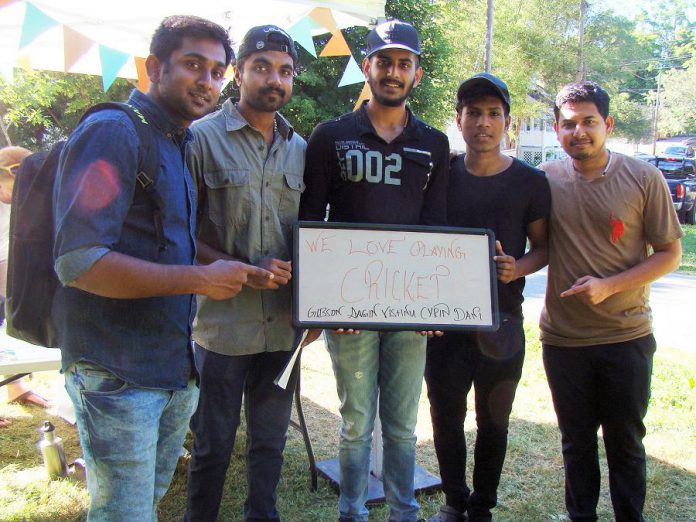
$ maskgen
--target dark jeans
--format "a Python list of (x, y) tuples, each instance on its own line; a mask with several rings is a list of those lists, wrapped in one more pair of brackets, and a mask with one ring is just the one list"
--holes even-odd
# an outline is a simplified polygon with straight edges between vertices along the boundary
[[(509, 419), (517, 385), (521, 376), (524, 357), (524, 333), (521, 320), (509, 319), (503, 322), (499, 331), (494, 333), (447, 333), (442, 337), (429, 340), (425, 375), (431, 407), (434, 441), (446, 503), (460, 512), (467, 510), (471, 521), (491, 520), (491, 509), (497, 504), (497, 492), (506, 452)], [(474, 456), (473, 489), (471, 493), (466, 483), (466, 461), (467, 455), (464, 425), (467, 408), (467, 394), (474, 384), (477, 431)], [(501, 343), (507, 344), (505, 350), (495, 350), (496, 353), (514, 353), (504, 358), (495, 358), (483, 353), (492, 353), (490, 348)]]
[(218, 513), (226, 475), (240, 419), (240, 410), (243, 395), (247, 430), (246, 467), (248, 491), (244, 509), (244, 521), (271, 521), (280, 519), (276, 507), (276, 488), (279, 481), (297, 373), (296, 368), (285, 391), (272, 382), (289, 360), (292, 352), (271, 352), (242, 356), (228, 356), (215, 353), (196, 345), (195, 358), (200, 374), (200, 397), (198, 407), (191, 420), (194, 442), (188, 474), (188, 495), (185, 521), (214, 521)]
[(601, 425), (609, 472), (609, 485), (616, 522), (641, 521), (646, 489), (646, 456), (642, 441), (646, 431), (643, 422), (648, 406), (653, 357), (656, 347), (654, 337), (650, 335), (638, 339), (613, 344), (579, 347), (559, 347), (543, 344), (543, 359), (561, 434), (565, 473), (565, 488), (566, 506), (572, 521), (597, 521), (596, 509), (600, 487), (600, 474), (598, 456), (597, 431)]

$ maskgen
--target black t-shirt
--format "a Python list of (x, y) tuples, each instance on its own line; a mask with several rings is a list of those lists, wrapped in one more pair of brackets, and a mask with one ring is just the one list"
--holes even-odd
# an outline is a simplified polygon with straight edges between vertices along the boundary
[[(542, 218), (548, 217), (550, 210), (550, 191), (548, 183), (543, 172), (515, 159), (507, 169), (494, 176), (474, 176), (467, 172), (462, 154), (451, 161), (447, 205), (447, 219), (450, 226), (491, 229), (495, 234), (496, 239), (501, 242), (504, 252), (518, 259), (524, 255), (527, 235), (526, 228), (528, 224)], [(522, 294), (525, 282), (524, 277), (506, 284), (498, 283), (499, 311), (503, 314), (521, 315)]]
[(308, 141), (304, 179), (306, 187), (301, 199), (299, 215), (300, 219), (321, 221), (325, 218), (327, 203), (330, 207), (328, 220), (334, 222), (445, 225), (449, 146), (446, 135), (416, 118), (408, 109), (408, 123), (400, 136), (388, 143), (377, 135), (363, 105), (359, 110), (319, 124), (314, 130)]

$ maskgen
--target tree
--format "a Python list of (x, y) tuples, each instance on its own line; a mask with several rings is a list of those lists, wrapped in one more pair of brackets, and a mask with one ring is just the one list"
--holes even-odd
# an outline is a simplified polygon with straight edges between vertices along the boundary
[(662, 103), (658, 128), (661, 134), (671, 135), (686, 134), (696, 134), (696, 97), (694, 93), (694, 86), (696, 86), (696, 59), (692, 59), (686, 69), (674, 69), (663, 74), (662, 79), (663, 86)]
[[(425, 72), (421, 84), (413, 91), (409, 104), (415, 114), (432, 125), (442, 128), (453, 113), (458, 68), (452, 63), (454, 34), (446, 25), (449, 15), (456, 12), (456, 8), (462, 6), (458, 0), (441, 0), (430, 2), (423, 2), (419, 0), (387, 0), (386, 13), (389, 19), (396, 18), (412, 23), (420, 33), (423, 51), (421, 62)], [(307, 138), (318, 122), (352, 110), (364, 84), (337, 87), (348, 60), (346, 56), (315, 59), (301, 50), (297, 75), (295, 81), (293, 98), (283, 111), (298, 132)], [(364, 27), (353, 27), (342, 31), (356, 61), (360, 65), (367, 52), (366, 46), (368, 29)], [(332, 35), (326, 34), (314, 38), (316, 49), (321, 50)]]
[(83, 112), (90, 106), (101, 101), (114, 100), (125, 100), (132, 86), (125, 80), (119, 78), (105, 94), (103, 91), (101, 79), (96, 76), (54, 72), (17, 70), (14, 81), (10, 83), (0, 77), (0, 118), (7, 133), (3, 139), (32, 150), (47, 149), (56, 141), (64, 139), (77, 124)]

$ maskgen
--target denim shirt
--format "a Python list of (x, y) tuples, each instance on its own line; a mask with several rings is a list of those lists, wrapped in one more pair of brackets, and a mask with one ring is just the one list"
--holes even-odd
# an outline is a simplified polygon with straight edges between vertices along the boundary
[[(263, 135), (245, 120), (231, 101), (227, 100), (221, 110), (195, 123), (192, 128), (195, 139), (190, 148), (189, 166), (197, 184), (199, 203), (198, 230), (201, 241), (242, 261), (255, 264), (268, 255), (286, 261), (292, 259), (292, 227), (297, 220), (300, 197), (305, 185), (303, 179), (306, 143), (280, 114), (276, 114), (277, 129), (271, 147), (267, 146)], [(291, 323), (291, 282), (275, 290), (259, 290), (246, 287), (232, 299), (217, 301), (198, 296), (198, 312), (194, 326), (194, 340), (207, 349), (225, 355), (247, 355), (259, 353), (291, 350), (297, 333)]]
[[(140, 109), (155, 133), (160, 155), (160, 167), (155, 187), (163, 201), (162, 216), (166, 249), (159, 251), (151, 207), (141, 190), (136, 190), (136, 175), (138, 164), (138, 135), (129, 117), (123, 111), (108, 109), (91, 115), (77, 127), (68, 140), (62, 152), (54, 188), (55, 268), (61, 282), (66, 285), (86, 271), (102, 256), (112, 251), (159, 264), (193, 265), (195, 258), (195, 192), (185, 160), (187, 143), (192, 139), (190, 131), (180, 127), (150, 98), (135, 90), (128, 101)], [(60, 335), (63, 371), (78, 361), (96, 363), (128, 382), (143, 387), (173, 390), (185, 388), (194, 373), (190, 339), (195, 303), (192, 295), (135, 299), (117, 299), (107, 298), (63, 285), (57, 291), (53, 304), (53, 312)]]

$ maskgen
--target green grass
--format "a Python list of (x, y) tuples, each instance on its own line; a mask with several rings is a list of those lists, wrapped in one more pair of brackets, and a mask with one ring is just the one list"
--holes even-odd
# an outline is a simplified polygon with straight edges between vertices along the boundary
[[(645, 514), (647, 521), (681, 522), (696, 521), (696, 355), (675, 349), (660, 347), (655, 359), (651, 405), (646, 421), (648, 431), (645, 441), (648, 456), (648, 495)], [(498, 521), (553, 521), (566, 520), (563, 498), (563, 471), (559, 436), (544, 374), (536, 327), (530, 327), (524, 373), (518, 391), (511, 422), (508, 453), (499, 490), (499, 505), (493, 513)], [(37, 428), (47, 416), (43, 410), (0, 404), (0, 415), (11, 418), (13, 425), (0, 431), (0, 520), (70, 521), (83, 518), (87, 497), (83, 484), (69, 479), (50, 482), (43, 477), (36, 445), (39, 435)], [(336, 495), (326, 481), (320, 478), (318, 492), (311, 492), (306, 453), (299, 432), (290, 429), (279, 493), (279, 509), (285, 522), (336, 521)], [(321, 460), (337, 456), (338, 406), (330, 363), (322, 345), (314, 344), (307, 349), (303, 358), (303, 401), (317, 458)], [(241, 521), (245, 493), (244, 432), (241, 428), (228, 474), (219, 521)], [(418, 464), (437, 474), (427, 400), (424, 393), (421, 399), (418, 428)], [(176, 472), (172, 486), (160, 506), (160, 521), (179, 521), (184, 513), (186, 478), (182, 466)], [(74, 428), (55, 418), (70, 461), (80, 454)], [(600, 521), (612, 520), (605, 463), (602, 459), (603, 480), (599, 508)], [(437, 512), (443, 499), (441, 493), (419, 497), (421, 516), (427, 517)], [(42, 393), (50, 394), (52, 386), (61, 387), (60, 378), (38, 373), (34, 383)], [(384, 506), (371, 509), (370, 521), (384, 521), (388, 517)], [(470, 415), (465, 425), (470, 448), (475, 434), (475, 416)]]
[(679, 268), (680, 271), (688, 272), (696, 274), (696, 225), (682, 225), (685, 235), (682, 239), (682, 262)]

